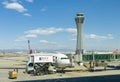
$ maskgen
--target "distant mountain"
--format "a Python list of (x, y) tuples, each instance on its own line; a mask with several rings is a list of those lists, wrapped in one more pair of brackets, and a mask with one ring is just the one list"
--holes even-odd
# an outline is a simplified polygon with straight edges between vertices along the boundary
[[(74, 52), (76, 50), (70, 49), (40, 49), (42, 50), (37, 49), (33, 49), (33, 52)], [(0, 52), (8, 52), (12, 53), (17, 52), (30, 52), (26, 49), (0, 49)]]

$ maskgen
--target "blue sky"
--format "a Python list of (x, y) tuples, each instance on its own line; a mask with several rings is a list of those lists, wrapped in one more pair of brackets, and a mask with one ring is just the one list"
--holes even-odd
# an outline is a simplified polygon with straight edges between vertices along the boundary
[(0, 49), (28, 49), (27, 44), (27, 40), (31, 40), (31, 47), (34, 49), (44, 50), (49, 49), (49, 50), (60, 49), (73, 50), (73, 52), (76, 48), (76, 25), (75, 20), (74, 20), (77, 13), (84, 13), (85, 17), (85, 22), (83, 28), (84, 34), (83, 39), (84, 37), (84, 41), (83, 45), (85, 50), (114, 50), (115, 48), (120, 49), (120, 31), (119, 33), (120, 27), (120, 8), (120, 0), (0, 0)]

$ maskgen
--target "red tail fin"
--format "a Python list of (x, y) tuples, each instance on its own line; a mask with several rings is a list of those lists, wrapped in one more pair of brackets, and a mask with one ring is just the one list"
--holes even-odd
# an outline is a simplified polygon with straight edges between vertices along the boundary
[(119, 50), (118, 52), (118, 49), (115, 49), (113, 52), (114, 55), (118, 54)]
[(30, 49), (29, 54), (32, 54), (32, 49)]

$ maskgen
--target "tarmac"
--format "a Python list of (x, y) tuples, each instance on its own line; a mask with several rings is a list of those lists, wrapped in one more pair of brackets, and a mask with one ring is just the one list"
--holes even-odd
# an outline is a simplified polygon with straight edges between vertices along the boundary
[[(119, 82), (120, 80), (120, 70), (119, 68), (115, 68), (116, 66), (111, 68), (111, 67), (108, 67), (106, 71), (101, 67), (102, 68), (97, 68), (96, 71), (92, 72), (86, 71), (77, 71), (80, 69), (77, 67), (79, 69), (73, 68), (68, 68), (64, 71), (67, 71), (64, 73), (48, 74), (46, 75), (36, 76), (29, 74), (25, 73), (25, 68), (27, 60), (28, 60), (27, 55), (15, 54), (11, 54), (13, 55), (2, 55), (2, 56), (0, 55), (0, 82), (76, 82), (74, 81), (79, 82), (97, 82), (95, 81), (100, 82), (116, 82), (114, 81)], [(16, 74), (18, 74), (16, 79), (9, 79), (9, 71), (13, 71), (14, 69), (18, 69), (18, 73)], [(110, 63), (111, 66), (115, 63), (115, 61), (112, 63)], [(119, 65), (119, 64), (120, 63), (116, 61), (117, 64), (114, 65)], [(81, 67), (80, 68), (81, 70)], [(74, 70), (75, 69), (77, 70)]]

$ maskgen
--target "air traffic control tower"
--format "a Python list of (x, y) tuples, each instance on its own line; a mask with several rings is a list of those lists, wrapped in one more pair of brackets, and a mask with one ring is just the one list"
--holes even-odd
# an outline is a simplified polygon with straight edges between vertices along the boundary
[(82, 62), (83, 48), (83, 26), (84, 20), (85, 18), (83, 13), (78, 13), (75, 18), (76, 23), (77, 27), (77, 42), (76, 49), (76, 53), (74, 57), (75, 58), (74, 61), (77, 62)]

